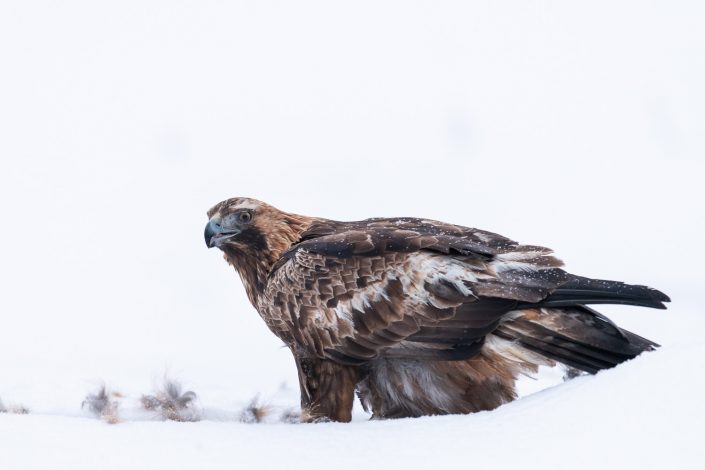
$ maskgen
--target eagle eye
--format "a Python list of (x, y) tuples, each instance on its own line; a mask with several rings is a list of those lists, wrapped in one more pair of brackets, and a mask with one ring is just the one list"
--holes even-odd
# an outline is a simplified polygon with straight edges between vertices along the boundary
[(247, 223), (251, 221), (252, 219), (252, 214), (247, 211), (243, 211), (238, 214), (238, 219), (240, 222)]

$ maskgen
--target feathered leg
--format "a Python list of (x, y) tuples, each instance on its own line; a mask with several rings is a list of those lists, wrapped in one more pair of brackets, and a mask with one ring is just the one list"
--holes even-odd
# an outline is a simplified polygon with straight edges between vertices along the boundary
[(358, 385), (358, 391), (363, 407), (376, 418), (397, 418), (429, 415), (462, 414), (493, 409), (516, 398), (515, 380), (522, 373), (535, 372), (538, 364), (550, 364), (551, 360), (546, 360), (526, 350), (512, 350), (510, 342), (492, 339), (487, 341), (480, 354), (467, 360), (447, 361), (404, 359), (379, 359), (368, 365), (364, 376)]
[(301, 392), (302, 422), (312, 422), (326, 420), (349, 422), (351, 418), (355, 386), (358, 379), (357, 367), (338, 364), (332, 361), (298, 356), (294, 354), (298, 372)]

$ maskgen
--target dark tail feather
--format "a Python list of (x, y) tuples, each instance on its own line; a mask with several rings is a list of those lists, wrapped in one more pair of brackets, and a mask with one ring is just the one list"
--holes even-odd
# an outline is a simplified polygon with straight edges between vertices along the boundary
[(669, 297), (657, 290), (649, 287), (638, 285), (631, 285), (620, 282), (612, 281), (591, 279), (573, 275), (570, 280), (555, 290), (542, 301), (536, 304), (524, 304), (519, 307), (562, 307), (586, 304), (621, 304), (666, 309), (664, 302), (670, 302)]
[(514, 341), (527, 349), (564, 364), (591, 373), (613, 367), (622, 362), (635, 357), (644, 351), (654, 350), (657, 344), (630, 332), (619, 328), (605, 316), (583, 305), (564, 308), (529, 309), (521, 311), (515, 319), (504, 322), (492, 333), (502, 338)]

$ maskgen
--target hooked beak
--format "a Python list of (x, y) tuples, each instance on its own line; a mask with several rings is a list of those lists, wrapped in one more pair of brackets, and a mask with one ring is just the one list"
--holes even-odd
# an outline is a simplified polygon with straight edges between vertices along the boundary
[(204, 232), (205, 242), (208, 248), (217, 247), (222, 246), (224, 242), (240, 233), (240, 230), (232, 229), (225, 230), (221, 225), (220, 219), (212, 218), (207, 224)]

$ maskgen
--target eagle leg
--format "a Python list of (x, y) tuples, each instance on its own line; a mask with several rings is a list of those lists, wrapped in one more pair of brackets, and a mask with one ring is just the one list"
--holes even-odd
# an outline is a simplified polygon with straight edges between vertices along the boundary
[(308, 422), (331, 421), (346, 422), (351, 421), (355, 386), (358, 380), (358, 372), (357, 367), (344, 365), (328, 360), (301, 356), (294, 354), (298, 372), (301, 392), (301, 422)]

